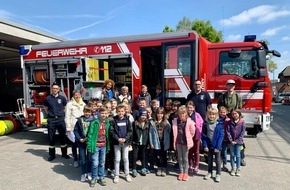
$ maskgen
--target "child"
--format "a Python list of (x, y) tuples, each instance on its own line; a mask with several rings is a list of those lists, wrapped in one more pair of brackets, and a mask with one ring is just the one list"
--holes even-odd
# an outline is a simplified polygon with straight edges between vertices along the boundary
[(87, 137), (88, 130), (91, 122), (94, 119), (92, 115), (92, 108), (86, 105), (83, 110), (84, 113), (85, 114), (78, 118), (74, 128), (75, 141), (79, 149), (79, 156), (81, 171), (81, 182), (85, 182), (87, 178), (90, 178), (91, 166), (90, 154), (91, 153), (87, 152), (87, 147), (86, 143), (88, 138)]
[(162, 94), (162, 90), (160, 85), (157, 85), (156, 88), (156, 94), (155, 99), (159, 101), (160, 102), (160, 106), (164, 106), (163, 105), (162, 99), (163, 100)]
[(105, 164), (106, 152), (108, 152), (110, 148), (110, 139), (109, 134), (110, 124), (108, 120), (107, 119), (107, 109), (103, 107), (102, 106), (99, 110), (99, 118), (93, 121), (90, 126), (88, 134), (88, 137), (87, 148), (92, 154), (91, 159), (92, 157), (92, 178), (90, 186), (94, 187), (97, 181), (101, 186), (106, 186), (106, 182), (104, 178), (105, 168)]
[(220, 106), (219, 111), (219, 119), (218, 117), (217, 122), (221, 124), (223, 127), (224, 136), (222, 144), (221, 156), (223, 164), (222, 170), (226, 172), (228, 172), (227, 163), (227, 152), (229, 145), (228, 137), (227, 136), (226, 132), (227, 122), (231, 119), (226, 115), (228, 115), (228, 111), (226, 107), (222, 106)]
[(109, 79), (107, 80), (105, 80), (104, 85), (102, 91), (102, 98), (100, 98), (104, 101), (103, 102), (109, 101), (114, 98), (115, 98), (115, 89), (114, 91), (115, 86), (115, 82), (113, 80)]
[(114, 118), (112, 111), (112, 105), (111, 101), (107, 101), (103, 103), (105, 107), (107, 110), (107, 116), (109, 120), (109, 121), (113, 120), (113, 116)]
[(188, 181), (188, 170), (189, 166), (188, 161), (188, 150), (193, 147), (193, 139), (195, 132), (195, 123), (189, 118), (187, 114), (186, 108), (185, 106), (181, 106), (178, 110), (178, 118), (175, 118), (172, 123), (174, 141), (174, 149), (177, 150), (178, 156), (178, 161), (179, 165), (180, 173), (178, 176), (178, 180)]
[(199, 156), (200, 146), (201, 132), (202, 130), (203, 120), (200, 114), (196, 112), (195, 111), (195, 105), (193, 101), (188, 101), (186, 104), (187, 111), (188, 115), (195, 123), (195, 125), (196, 129), (194, 139), (193, 137), (194, 144), (193, 148), (189, 149), (189, 172), (199, 173), (198, 172), (199, 168), (200, 154)]
[(165, 108), (164, 106), (166, 114), (166, 118), (169, 119), (169, 117), (172, 112), (172, 107), (173, 103), (172, 99), (167, 99), (165, 103)]
[(141, 175), (146, 176), (147, 154), (147, 148), (149, 140), (149, 123), (147, 119), (147, 112), (145, 108), (141, 108), (140, 110), (139, 108), (139, 117), (133, 124), (133, 130), (132, 139), (133, 151), (132, 176), (135, 177), (137, 176), (137, 168), (136, 163), (138, 156), (139, 150), (140, 152), (142, 169), (141, 170)]
[(118, 100), (119, 104), (122, 103), (124, 102), (122, 101), (126, 98), (129, 102), (129, 105), (133, 106), (131, 104), (132, 98), (130, 94), (129, 95), (129, 90), (128, 86), (123, 86), (121, 89), (121, 95), (118, 96)]
[(135, 120), (138, 119), (139, 115), (139, 109), (142, 108), (146, 108), (146, 107), (150, 105), (148, 104), (147, 106), (146, 101), (146, 99), (142, 97), (140, 98), (139, 98), (137, 102), (138, 104), (138, 109), (134, 110), (133, 115), (133, 116)]
[(137, 101), (138, 103), (140, 98), (144, 98), (146, 102), (146, 106), (149, 106), (151, 101), (151, 96), (148, 91), (148, 89), (146, 85), (142, 85), (141, 87), (141, 91), (139, 95), (138, 94), (138, 98)]
[(160, 103), (159, 100), (154, 99), (154, 100), (151, 101), (152, 115), (152, 117), (154, 117), (156, 110), (160, 107)]
[(150, 148), (154, 150), (154, 157), (155, 157), (158, 168), (156, 175), (165, 177), (167, 174), (167, 150), (169, 149), (170, 145), (170, 140), (171, 126), (167, 120), (165, 115), (165, 111), (163, 107), (159, 107), (158, 109), (157, 107), (156, 113), (154, 119), (154, 125), (151, 126), (149, 134), (150, 144)]
[[(171, 126), (172, 126), (172, 123), (173, 119), (177, 118), (178, 116), (178, 110), (181, 105), (181, 102), (179, 101), (174, 101), (172, 104), (172, 108), (171, 112), (172, 111), (168, 118), (168, 120)], [(169, 159), (173, 161), (176, 160), (177, 156), (176, 152), (174, 150), (174, 146), (173, 142), (174, 144), (173, 137), (173, 132), (171, 129), (170, 140), (171, 144), (170, 145)], [(178, 161), (175, 165), (176, 170), (177, 169), (179, 168), (178, 163)]]
[[(152, 126), (154, 129), (155, 125), (152, 115), (152, 110), (150, 106), (147, 106), (146, 108), (148, 121), (149, 123), (149, 144), (150, 142), (150, 133), (152, 129), (151, 130)], [(149, 170), (147, 172), (147, 173), (154, 172), (154, 149), (151, 148), (151, 145), (149, 148), (149, 156), (148, 154), (149, 160), (149, 165), (150, 163)]]
[(134, 121), (134, 118), (131, 113), (132, 112), (131, 109), (130, 105), (125, 103), (121, 103), (124, 105), (125, 105), (126, 108), (125, 111), (126, 116), (128, 117), (130, 122), (131, 122), (132, 125)]
[(117, 115), (116, 110), (116, 106), (117, 108), (118, 103), (116, 99), (112, 99), (110, 100), (111, 104), (111, 112), (113, 116), (116, 116)]
[[(241, 159), (240, 154), (241, 147), (243, 144), (243, 139), (245, 132), (246, 127), (245, 123), (242, 119), (241, 111), (238, 109), (234, 109), (231, 113), (232, 118), (228, 123), (226, 130), (230, 145), (230, 154), (231, 170), (230, 175), (235, 176), (233, 175), (239, 176), (241, 175), (240, 170)], [(235, 168), (235, 162), (236, 164), (236, 171)]]
[(213, 165), (213, 157), (215, 157), (216, 171), (216, 176), (215, 180), (216, 182), (220, 182), (221, 167), (221, 158), (220, 154), (221, 146), (223, 139), (224, 135), (223, 130), (223, 126), (219, 123), (217, 123), (218, 112), (216, 109), (210, 108), (207, 112), (206, 116), (206, 120), (203, 125), (202, 132), (202, 143), (204, 150), (204, 151), (208, 153), (208, 172), (206, 176), (203, 178), (206, 180), (210, 179), (212, 177)]
[(132, 130), (132, 126), (129, 120), (125, 115), (125, 111), (126, 107), (122, 104), (121, 104), (117, 106), (117, 116), (114, 117), (111, 123), (111, 128), (112, 142), (114, 146), (115, 160), (114, 164), (115, 168), (115, 176), (113, 182), (118, 184), (119, 180), (120, 161), (121, 159), (121, 150), (122, 152), (123, 160), (124, 164), (125, 176), (126, 181), (130, 183), (132, 180), (129, 174), (129, 161), (128, 157), (129, 145), (131, 144)]

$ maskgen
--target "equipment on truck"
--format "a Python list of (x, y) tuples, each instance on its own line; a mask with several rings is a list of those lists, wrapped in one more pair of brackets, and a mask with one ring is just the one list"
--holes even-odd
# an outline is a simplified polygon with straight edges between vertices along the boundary
[(117, 90), (124, 85), (128, 86), (135, 104), (142, 84), (147, 85), (150, 93), (155, 95), (155, 87), (159, 84), (162, 88), (163, 100), (170, 98), (184, 101), (193, 86), (194, 80), (198, 79), (202, 80), (202, 87), (209, 92), (214, 104), (216, 104), (218, 96), (225, 90), (226, 81), (233, 78), (236, 82), (236, 91), (242, 95), (243, 105), (243, 116), (247, 126), (248, 134), (255, 135), (263, 130), (270, 129), (270, 115), (272, 95), (267, 68), (267, 55), (271, 54), (279, 57), (280, 55), (276, 50), (270, 51), (264, 43), (256, 41), (254, 36), (247, 36), (244, 42), (211, 43), (193, 31), (165, 33), (108, 38), (77, 40), (28, 46), (24, 46), (20, 48), (23, 72), (24, 101), (27, 109), (34, 107), (42, 109), (44, 97), (50, 93), (50, 87), (53, 81), (57, 81), (63, 84), (62, 87), (69, 100), (73, 90), (78, 88), (83, 90), (85, 99), (89, 99), (92, 94), (98, 94), (96, 89), (100, 88), (100, 82), (109, 78), (115, 81)]

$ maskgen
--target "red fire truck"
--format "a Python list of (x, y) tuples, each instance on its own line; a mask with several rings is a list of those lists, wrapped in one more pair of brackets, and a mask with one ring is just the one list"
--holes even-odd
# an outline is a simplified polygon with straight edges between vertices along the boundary
[(147, 85), (150, 93), (154, 95), (156, 86), (161, 85), (164, 99), (170, 98), (184, 101), (191, 90), (194, 80), (198, 79), (202, 81), (203, 89), (208, 91), (215, 106), (217, 101), (217, 97), (226, 89), (225, 84), (228, 79), (234, 79), (236, 83), (236, 91), (242, 95), (243, 103), (243, 116), (246, 122), (248, 134), (255, 135), (261, 131), (269, 129), (271, 119), (270, 115), (272, 95), (270, 82), (267, 70), (267, 56), (280, 56), (279, 52), (274, 50), (270, 51), (265, 43), (256, 41), (254, 36), (246, 36), (244, 42), (211, 43), (193, 31), (164, 33), (107, 38), (76, 40), (36, 45), (25, 45), (20, 47), (21, 58), (23, 70), (23, 79), (24, 97), (26, 112), (36, 114), (37, 125), (41, 125), (44, 115), (42, 109), (44, 99), (50, 92), (51, 84), (55, 81), (59, 81), (65, 94), (70, 100), (72, 91), (77, 88), (85, 89), (84, 99), (96, 98), (98, 89), (102, 87), (101, 82), (109, 78), (115, 81), (117, 89), (125, 85), (129, 87), (135, 101), (143, 83)]

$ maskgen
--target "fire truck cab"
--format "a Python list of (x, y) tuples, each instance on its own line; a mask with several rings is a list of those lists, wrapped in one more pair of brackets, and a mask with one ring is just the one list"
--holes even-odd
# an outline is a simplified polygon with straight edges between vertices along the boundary
[(42, 126), (45, 115), (42, 110), (44, 98), (51, 92), (51, 84), (55, 81), (60, 82), (62, 91), (69, 101), (73, 90), (78, 89), (83, 91), (83, 99), (98, 98), (98, 92), (102, 87), (104, 80), (111, 79), (115, 81), (117, 91), (123, 86), (128, 86), (136, 106), (137, 98), (143, 84), (147, 85), (150, 94), (154, 97), (156, 85), (162, 86), (163, 101), (168, 98), (180, 100), (184, 103), (187, 96), (190, 92), (195, 80), (200, 78), (204, 90), (208, 91), (215, 106), (218, 96), (225, 91), (226, 80), (233, 78), (236, 82), (236, 91), (242, 95), (243, 103), (242, 113), (247, 126), (248, 134), (256, 134), (270, 128), (270, 114), (272, 97), (270, 80), (268, 76), (266, 55), (270, 54), (276, 56), (281, 56), (277, 51), (270, 51), (264, 43), (258, 42), (252, 36), (245, 38), (245, 42), (211, 43), (193, 31), (181, 32), (163, 33), (107, 38), (77, 40), (20, 47), (21, 58), (23, 70), (23, 81), (25, 108), (28, 112), (37, 112), (37, 125)]

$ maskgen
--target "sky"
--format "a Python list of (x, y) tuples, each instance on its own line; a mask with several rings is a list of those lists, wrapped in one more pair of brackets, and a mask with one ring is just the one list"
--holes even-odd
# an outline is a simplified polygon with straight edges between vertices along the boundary
[(0, 17), (23, 25), (71, 40), (92, 38), (113, 37), (140, 34), (161, 33), (166, 25), (175, 29), (179, 21), (185, 16), (192, 21), (196, 19), (209, 21), (215, 29), (222, 32), (224, 41), (243, 41), (243, 36), (252, 34), (257, 35), (257, 40), (265, 39), (270, 42), (269, 49), (275, 49), (281, 53), (281, 58), (272, 58), (279, 68), (269, 77), (277, 79), (278, 75), (286, 66), (290, 66), (290, 0), (284, 0), (201, 0), (105, 0), (51, 0), (47, 1), (31, 0), (22, 1), (16, 0), (10, 0), (1, 3), (0, 12)]

